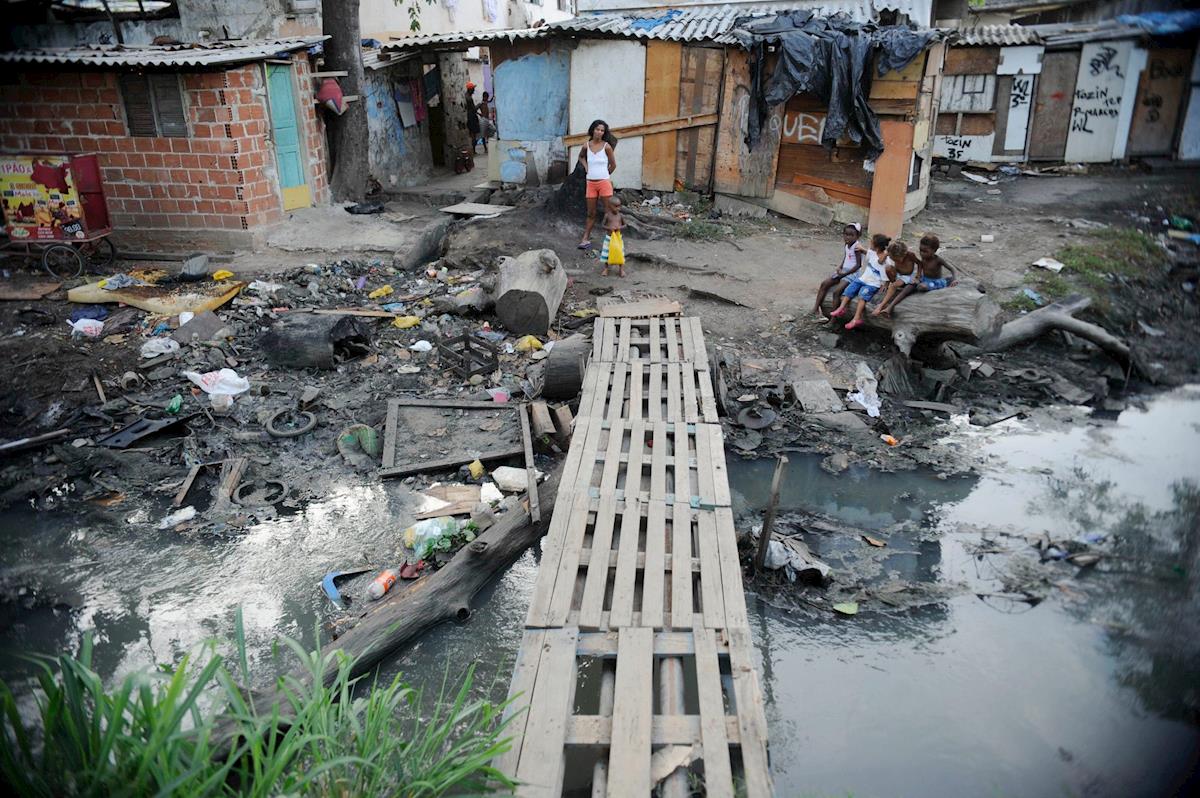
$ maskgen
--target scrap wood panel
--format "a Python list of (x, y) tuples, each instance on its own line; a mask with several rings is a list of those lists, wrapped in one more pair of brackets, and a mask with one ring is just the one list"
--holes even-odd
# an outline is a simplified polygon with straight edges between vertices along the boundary
[(728, 629), (747, 624), (732, 509), (698, 510), (685, 503), (650, 503), (574, 494), (564, 520), (551, 526), (526, 625), (532, 628), (570, 626), (593, 630), (609, 630), (627, 627), (688, 629), (695, 628)]
[[(523, 796), (555, 796), (587, 789), (596, 763), (607, 765), (607, 796), (650, 796), (671, 768), (659, 765), (678, 750), (663, 750), (677, 746), (692, 749), (689, 755), (672, 759), (703, 783), (706, 796), (773, 796), (769, 774), (762, 697), (751, 661), (749, 634), (744, 629), (726, 631), (703, 628), (681, 632), (634, 628), (603, 632), (567, 629), (527, 629), (510, 688), (513, 748), (497, 763), (501, 770), (524, 781), (517, 793)], [(656, 696), (665, 659), (680, 662), (684, 671), (696, 673), (696, 697), (685, 703), (682, 712), (670, 712)], [(586, 696), (598, 673), (615, 678), (613, 708), (607, 712)], [(574, 765), (567, 773), (568, 756)]]
[[(645, 122), (654, 122), (672, 119), (685, 115), (680, 109), (680, 84), (681, 44), (674, 42), (651, 40), (646, 43), (646, 81), (643, 113)], [(672, 130), (646, 136), (643, 141), (642, 164), (642, 188), (664, 191), (674, 191), (674, 167), (677, 138), (682, 132)]]
[(583, 396), (576, 416), (616, 421), (660, 421), (698, 423), (719, 423), (710, 371), (692, 368), (688, 363), (600, 362), (593, 361), (586, 370), (583, 385)]
[(577, 418), (571, 446), (563, 467), (561, 483), (594, 496), (608, 495), (654, 502), (686, 502), (700, 509), (731, 505), (721, 427), (715, 424), (689, 424), (684, 422), (610, 421), (592, 417)]
[[(724, 48), (691, 46), (683, 48), (680, 72), (679, 104), (678, 111), (680, 115), (716, 112), (719, 106), (724, 62)], [(678, 136), (674, 167), (675, 184), (685, 188), (708, 191), (712, 177), (716, 142), (717, 126), (713, 125), (681, 131)]]
[(708, 369), (708, 355), (699, 319), (694, 317), (654, 317), (645, 319), (623, 318), (597, 318), (593, 325), (593, 361), (623, 362), (644, 361), (652, 363), (667, 362), (690, 362), (697, 368)]
[(380, 476), (393, 477), (428, 471), (455, 469), (478, 458), (483, 461), (497, 460), (524, 454), (524, 445), (517, 413), (521, 406), (516, 403), (505, 406), (490, 402), (447, 399), (425, 399), (395, 398), (388, 401)]

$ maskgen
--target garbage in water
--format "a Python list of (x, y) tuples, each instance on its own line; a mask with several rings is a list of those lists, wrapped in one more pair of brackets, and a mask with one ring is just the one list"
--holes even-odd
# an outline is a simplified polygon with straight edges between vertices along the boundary
[(177, 511), (166, 516), (159, 522), (158, 527), (161, 530), (169, 529), (196, 517), (197, 512), (194, 506), (186, 506)]
[(857, 365), (855, 376), (856, 391), (847, 395), (847, 399), (853, 401), (865, 409), (869, 417), (876, 418), (880, 416), (880, 401), (876, 391), (878, 383), (870, 367), (861, 362)]
[(373, 601), (381, 598), (392, 589), (396, 582), (397, 576), (395, 571), (389, 569), (382, 572), (374, 578), (367, 588), (367, 594), (369, 599)]
[[(524, 492), (529, 486), (527, 469), (508, 466), (501, 466), (491, 471), (491, 476), (500, 491), (507, 492)], [(541, 472), (535, 472), (535, 479), (542, 477)]]
[(451, 515), (420, 521), (404, 530), (402, 536), (403, 545), (412, 552), (411, 562), (426, 559), (436, 551), (447, 551), (451, 548), (452, 540), (459, 531), (459, 522)]

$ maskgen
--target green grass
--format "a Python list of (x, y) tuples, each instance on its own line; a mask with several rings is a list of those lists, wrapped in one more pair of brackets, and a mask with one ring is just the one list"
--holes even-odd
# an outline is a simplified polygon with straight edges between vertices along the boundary
[(1037, 303), (1023, 293), (1018, 293), (1001, 303), (1004, 309), (1015, 313), (1032, 311), (1037, 309)]
[[(1040, 293), (1050, 303), (1073, 293), (1086, 293), (1092, 297), (1096, 308), (1102, 312), (1110, 307), (1109, 295), (1117, 284), (1116, 278), (1135, 278), (1150, 274), (1150, 270), (1163, 262), (1162, 250), (1154, 238), (1134, 229), (1113, 228), (1093, 232), (1085, 243), (1069, 245), (1058, 251), (1055, 256), (1065, 267), (1059, 274), (1034, 268), (1025, 275), (1024, 281)], [(1004, 308), (1015, 311), (1032, 309), (1036, 305), (1021, 293), (1003, 303)]]
[[(288, 675), (278, 680), (279, 697), (263, 708), (249, 701), (230, 667), (210, 643), (199, 658), (186, 657), (176, 668), (127, 676), (109, 689), (91, 668), (92, 644), (88, 637), (77, 656), (38, 657), (37, 721), (27, 727), (9, 685), (0, 682), (0, 777), (14, 793), (24, 796), (294, 796), (399, 795), (414, 798), (452, 794), (477, 794), (511, 789), (512, 783), (489, 764), (509, 746), (501, 716), (506, 705), (471, 699), (472, 668), (457, 688), (448, 692), (445, 678), (431, 716), (421, 717), (422, 693), (397, 677), (385, 685), (363, 684), (350, 676), (354, 662), (342, 652), (305, 651), (296, 641), (283, 640), (303, 665), (304, 680)], [(249, 671), (239, 612), (237, 627), (238, 673)], [(328, 665), (336, 675), (322, 684)], [(233, 740), (222, 756), (222, 742)]]
[(693, 221), (686, 223), (674, 226), (675, 237), (687, 240), (719, 240), (727, 237), (727, 229), (720, 225), (703, 221)]

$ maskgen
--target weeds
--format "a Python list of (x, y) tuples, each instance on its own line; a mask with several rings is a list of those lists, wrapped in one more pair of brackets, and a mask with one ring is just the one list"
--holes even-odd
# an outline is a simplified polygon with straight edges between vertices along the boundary
[[(401, 795), (413, 798), (467, 793), (480, 794), (514, 786), (489, 763), (509, 746), (501, 716), (506, 705), (471, 699), (473, 668), (451, 695), (444, 680), (431, 718), (419, 718), (422, 694), (396, 677), (386, 685), (362, 685), (350, 676), (354, 661), (341, 652), (307, 652), (296, 641), (284, 640), (304, 666), (306, 678), (282, 677), (276, 699), (263, 711), (251, 702), (213, 645), (206, 646), (202, 664), (187, 656), (172, 672), (131, 674), (109, 690), (91, 668), (92, 644), (87, 638), (77, 656), (39, 657), (36, 725), (27, 729), (10, 688), (0, 681), (0, 776), (15, 794), (26, 796), (176, 795), (199, 796), (298, 796)], [(238, 671), (245, 676), (249, 671), (240, 614), (237, 620)], [(322, 681), (328, 664), (336, 675)], [(215, 756), (229, 740), (229, 754)]]
[(673, 230), (675, 237), (688, 240), (705, 240), (709, 241), (727, 238), (728, 231), (724, 226), (704, 221), (692, 221), (687, 223), (676, 225)]
[[(1031, 285), (1049, 301), (1055, 301), (1075, 292), (1083, 291), (1093, 298), (1096, 309), (1105, 312), (1110, 306), (1108, 296), (1121, 278), (1134, 278), (1144, 275), (1163, 259), (1162, 250), (1154, 238), (1134, 229), (1104, 229), (1091, 234), (1089, 243), (1069, 245), (1055, 254), (1065, 267), (1061, 273), (1035, 270), (1025, 275), (1025, 282)], [(1031, 309), (1032, 301), (1018, 293), (1003, 304), (1006, 309), (1017, 311)]]

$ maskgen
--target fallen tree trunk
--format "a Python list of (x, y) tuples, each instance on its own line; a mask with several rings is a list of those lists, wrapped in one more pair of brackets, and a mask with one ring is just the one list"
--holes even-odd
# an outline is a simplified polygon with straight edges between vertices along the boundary
[(994, 337), (980, 344), (982, 350), (992, 352), (1003, 351), (1036, 338), (1051, 330), (1063, 330), (1093, 343), (1119, 364), (1128, 373), (1135, 371), (1142, 376), (1146, 376), (1129, 346), (1121, 340), (1097, 325), (1074, 318), (1073, 315), (1090, 307), (1092, 299), (1081, 295), (1074, 295), (1063, 300), (1033, 311), (1006, 323)]
[[(449, 621), (465, 622), (470, 617), (472, 599), (495, 575), (508, 567), (530, 546), (544, 535), (553, 512), (561, 470), (560, 466), (539, 487), (541, 523), (532, 523), (528, 495), (515, 507), (510, 509), (478, 537), (459, 551), (445, 566), (409, 585), (365, 606), (356, 625), (322, 648), (323, 680), (327, 686), (337, 676), (339, 659), (328, 655), (339, 650), (353, 658), (352, 677), (358, 677), (374, 669), (388, 656), (398, 651), (431, 629)], [(287, 700), (281, 689), (247, 693), (259, 713), (269, 716), (275, 702), (286, 712)], [(214, 759), (228, 757), (234, 743), (235, 724), (225, 721), (214, 734)], [(303, 683), (312, 680), (311, 672), (300, 666), (290, 676)], [(291, 722), (284, 716), (279, 722), (283, 728)]]
[[(1090, 306), (1092, 300), (1086, 296), (1075, 295), (1001, 324), (999, 307), (992, 299), (972, 285), (961, 285), (931, 292), (913, 294), (894, 307), (891, 318), (871, 315), (869, 309), (863, 317), (867, 327), (890, 331), (897, 349), (907, 357), (918, 340), (927, 336), (937, 339), (963, 341), (983, 352), (1004, 351), (1055, 329), (1067, 331), (1095, 344), (1128, 372), (1132, 369), (1141, 376), (1146, 376), (1128, 345), (1099, 326), (1072, 317)], [(828, 296), (823, 306), (827, 311), (837, 306)]]
[[(976, 343), (991, 337), (999, 331), (1001, 309), (988, 295), (983, 293), (973, 284), (961, 282), (954, 287), (922, 293), (914, 293), (895, 306), (890, 317), (871, 315), (869, 307), (864, 316), (866, 326), (889, 331), (896, 346), (905, 356), (909, 356), (915, 343), (922, 337), (959, 340)], [(829, 312), (837, 306), (837, 302), (827, 295), (824, 308)], [(852, 302), (848, 315), (854, 311)]]

